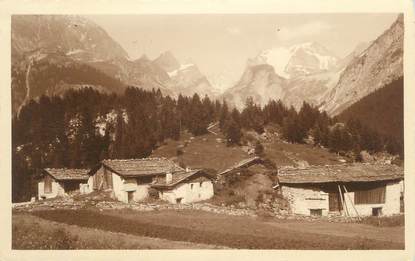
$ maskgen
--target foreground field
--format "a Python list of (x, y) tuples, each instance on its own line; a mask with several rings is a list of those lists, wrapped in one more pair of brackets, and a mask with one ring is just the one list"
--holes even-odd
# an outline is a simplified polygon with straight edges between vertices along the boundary
[[(377, 227), (369, 225), (350, 223), (330, 223), (326, 221), (294, 221), (228, 216), (199, 211), (162, 211), (140, 212), (129, 210), (120, 211), (70, 210), (49, 210), (47, 211), (36, 211), (29, 213), (21, 212), (13, 214), (13, 249), (22, 249), (55, 248), (61, 249), (104, 248), (118, 249), (166, 248), (215, 248), (224, 247), (242, 249), (404, 249), (404, 231), (403, 226), (391, 227)], [(35, 239), (44, 238), (56, 238), (42, 247), (34, 243), (29, 244), (31, 233)], [(50, 230), (55, 225), (59, 232)], [(63, 243), (53, 245), (55, 241)], [(54, 225), (48, 226), (51, 220)]]

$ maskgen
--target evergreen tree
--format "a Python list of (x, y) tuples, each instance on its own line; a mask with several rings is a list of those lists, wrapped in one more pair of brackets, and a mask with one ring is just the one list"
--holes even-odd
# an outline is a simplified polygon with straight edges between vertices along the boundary
[(242, 136), (241, 128), (237, 122), (232, 118), (226, 123), (226, 130), (225, 135), (227, 142), (228, 147), (230, 145), (239, 144)]

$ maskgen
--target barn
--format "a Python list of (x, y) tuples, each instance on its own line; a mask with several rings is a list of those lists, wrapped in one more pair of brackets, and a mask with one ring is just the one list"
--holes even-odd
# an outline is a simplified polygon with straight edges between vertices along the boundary
[[(141, 201), (149, 197), (150, 188), (155, 188), (161, 199), (165, 199), (173, 203), (187, 203), (205, 199), (213, 195), (213, 186), (210, 180), (206, 180), (206, 174), (201, 170), (187, 171), (170, 160), (163, 158), (145, 158), (141, 159), (124, 159), (104, 160), (89, 178), (88, 183), (95, 190), (112, 190), (114, 197), (119, 200), (125, 202)], [(201, 186), (196, 189), (196, 183)]]
[(74, 192), (81, 192), (80, 188), (83, 188), (84, 192), (89, 192), (87, 186), (87, 182), (89, 178), (89, 174), (90, 170), (86, 169), (70, 169), (64, 168), (60, 169), (56, 168), (46, 168), (41, 171), (41, 179), (38, 183), (38, 198), (40, 199), (53, 198), (58, 196), (62, 196), (70, 194)]
[(203, 170), (188, 170), (186, 171), (180, 171), (174, 174), (175, 175), (168, 173), (164, 178), (160, 178), (151, 186), (159, 191), (159, 198), (170, 202), (171, 203), (190, 203), (205, 200), (211, 198), (214, 194), (213, 184), (212, 179), (214, 179)]
[(354, 163), (352, 164), (347, 164), (324, 166), (312, 166), (305, 168), (283, 168), (278, 171), (279, 190), (288, 201), (293, 214), (326, 216), (331, 215), (344, 215), (352, 217), (369, 216), (391, 215), (400, 213), (401, 184), (403, 183), (404, 173), (402, 168), (391, 164), (378, 164)]

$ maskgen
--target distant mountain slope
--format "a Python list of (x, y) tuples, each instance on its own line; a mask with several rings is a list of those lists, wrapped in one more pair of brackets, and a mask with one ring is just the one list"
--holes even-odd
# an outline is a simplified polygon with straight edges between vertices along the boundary
[(358, 101), (344, 111), (338, 116), (341, 121), (346, 121), (350, 119), (358, 119), (365, 125), (385, 135), (393, 137), (398, 140), (403, 141), (404, 120), (403, 116), (403, 76), (398, 79), (393, 81), (382, 88), (377, 90)]
[(403, 15), (400, 15), (396, 21), (391, 26), (391, 27), (375, 40), (371, 44), (362, 54), (351, 61), (341, 75), (337, 84), (325, 99), (325, 102), (320, 109), (328, 111), (330, 115), (337, 115), (357, 101), (376, 90), (396, 79), (403, 76), (403, 46), (404, 30)]
[[(256, 86), (259, 80), (248, 80), (246, 72), (242, 77), (240, 81), (231, 88), (226, 91), (223, 96), (231, 104), (241, 109), (247, 96), (241, 93), (250, 93), (256, 103), (265, 104), (270, 99), (280, 99), (287, 105), (299, 109), (304, 101), (317, 106), (324, 104), (326, 98), (338, 82), (341, 74), (350, 61), (357, 57), (369, 44), (360, 42), (350, 54), (343, 58), (338, 58), (323, 46), (317, 43), (309, 42), (308, 43), (298, 44), (288, 48), (274, 48), (261, 52), (257, 57), (248, 60), (246, 71), (250, 71), (250, 67), (262, 65), (268, 65), (274, 68), (274, 73), (284, 80), (279, 83), (277, 89), (271, 89), (276, 85), (268, 84), (267, 92), (255, 90), (257, 89), (262, 90), (262, 86)], [(250, 82), (250, 84), (241, 85), (241, 82)], [(261, 81), (267, 81), (270, 79), (264, 79)]]
[(13, 15), (11, 24), (12, 52), (12, 57), (20, 56), (24, 56), (33, 51), (38, 50), (44, 52), (58, 52), (79, 60), (106, 60), (116, 58), (127, 58), (128, 56), (124, 49), (115, 41), (100, 27), (91, 21), (80, 16), (68, 15)]
[(199, 69), (197, 65), (192, 63), (182, 64), (178, 61), (170, 51), (168, 51), (163, 53), (157, 58), (152, 62), (157, 66), (163, 69), (168, 75), (171, 81), (167, 85), (170, 91), (177, 95), (181, 94), (185, 96), (192, 96), (197, 92), (201, 97), (206, 95), (212, 98), (216, 96), (215, 90), (209, 81), (203, 73)]
[(86, 64), (75, 61), (65, 56), (56, 55), (49, 55), (42, 59), (35, 60), (29, 63), (21, 62), (22, 69), (16, 63), (12, 67), (12, 112), (15, 113), (19, 111), (20, 107), (31, 99), (44, 95), (60, 95), (69, 89), (78, 89), (88, 86), (107, 93), (116, 92), (120, 93), (124, 90), (125, 86), (122, 82)]
[[(12, 81), (13, 113), (17, 112), (21, 106), (29, 100), (44, 94), (48, 95), (59, 94), (70, 88), (79, 88), (87, 84), (102, 91), (119, 93), (123, 91), (125, 85), (137, 86), (147, 90), (159, 89), (165, 94), (174, 95), (167, 86), (171, 80), (166, 72), (156, 64), (147, 59), (129, 60), (128, 56), (124, 49), (105, 32), (102, 28), (85, 18), (79, 16), (65, 15), (13, 15), (12, 20)], [(37, 82), (33, 82), (38, 75), (42, 75), (43, 79), (37, 79)], [(89, 74), (84, 76), (85, 71)]]
[(265, 105), (271, 98), (277, 100), (282, 98), (285, 94), (286, 82), (287, 80), (277, 74), (272, 66), (267, 64), (253, 65), (248, 64), (241, 78), (237, 84), (225, 92), (222, 97), (232, 105), (242, 109), (248, 97), (252, 97), (255, 102), (261, 105)]

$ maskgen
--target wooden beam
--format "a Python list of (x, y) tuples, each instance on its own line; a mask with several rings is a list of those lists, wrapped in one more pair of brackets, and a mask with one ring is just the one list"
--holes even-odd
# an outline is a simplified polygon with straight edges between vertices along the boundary
[(353, 201), (351, 200), (350, 195), (349, 195), (347, 190), (345, 186), (346, 185), (343, 185), (344, 191), (345, 189), (346, 194), (349, 199), (350, 203), (351, 201), (352, 206), (355, 211), (358, 218), (360, 220), (361, 218), (355, 206)]
[(346, 204), (343, 197), (340, 185), (338, 183), (337, 187), (338, 185), (338, 188), (340, 196), (341, 201), (343, 208), (343, 210), (346, 212), (343, 212), (347, 215), (345, 216), (349, 216), (349, 215)]

